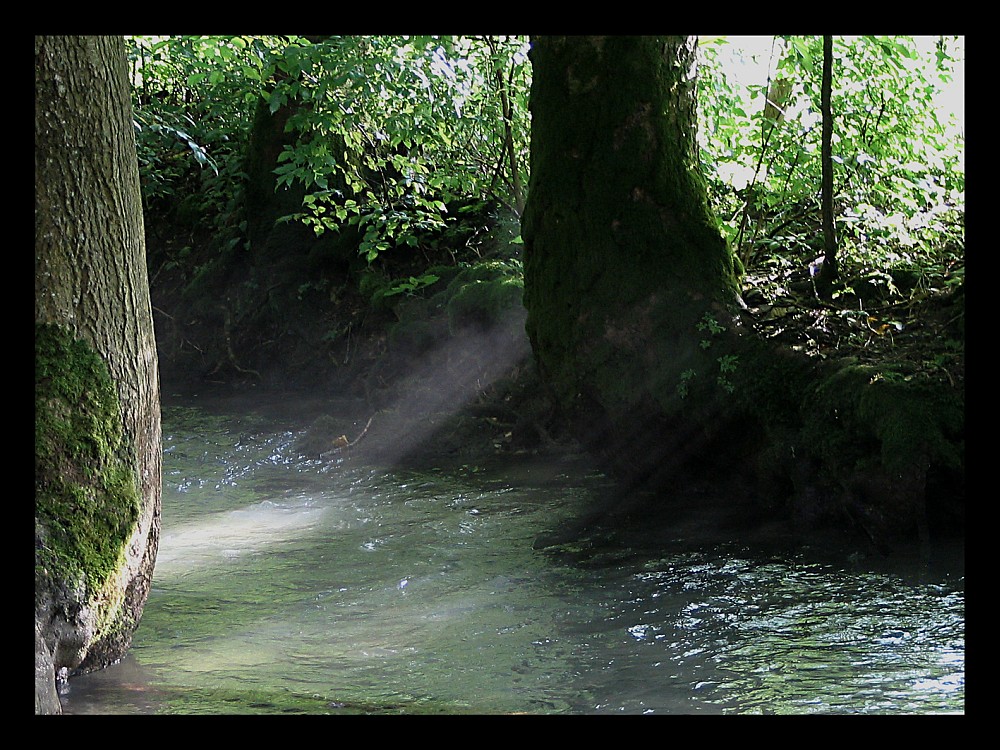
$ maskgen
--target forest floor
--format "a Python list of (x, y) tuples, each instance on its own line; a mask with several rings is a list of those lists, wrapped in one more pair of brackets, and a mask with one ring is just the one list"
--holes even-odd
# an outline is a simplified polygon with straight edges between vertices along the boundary
[(964, 388), (964, 284), (948, 284), (949, 279), (961, 279), (965, 267), (950, 268), (946, 275), (931, 276), (873, 273), (850, 275), (830, 300), (821, 302), (817, 297), (813, 283), (803, 263), (803, 269), (780, 272), (766, 269), (751, 271), (744, 280), (744, 298), (747, 303), (750, 323), (761, 337), (816, 357), (851, 358), (858, 362), (879, 368), (885, 379), (924, 379), (943, 382), (954, 388)]

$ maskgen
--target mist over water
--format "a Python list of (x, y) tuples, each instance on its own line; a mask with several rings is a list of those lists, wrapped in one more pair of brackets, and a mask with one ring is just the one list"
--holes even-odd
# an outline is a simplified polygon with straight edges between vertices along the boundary
[(538, 536), (564, 528), (607, 482), (580, 461), (524, 458), (429, 472), (296, 457), (296, 426), (251, 415), (213, 416), (198, 408), (169, 408), (164, 411), (165, 446), (163, 532), (151, 596), (128, 659), (109, 670), (72, 679), (63, 700), (66, 713), (552, 713), (557, 714), (964, 713), (964, 582), (959, 565), (931, 569), (837, 556), (818, 560), (800, 549), (778, 554), (724, 540), (707, 543), (668, 538), (657, 550), (638, 545), (597, 548), (568, 542), (553, 550), (534, 549)]

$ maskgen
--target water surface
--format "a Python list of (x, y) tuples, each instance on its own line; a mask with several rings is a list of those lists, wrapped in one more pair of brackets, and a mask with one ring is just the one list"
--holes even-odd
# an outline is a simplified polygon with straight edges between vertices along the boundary
[(244, 412), (222, 416), (194, 407), (164, 409), (163, 531), (152, 591), (129, 657), (115, 667), (71, 680), (63, 699), (66, 713), (290, 714), (294, 713), (791, 714), (964, 713), (964, 586), (960, 550), (938, 566), (789, 547), (778, 550), (678, 531), (655, 545), (572, 543), (536, 550), (538, 536), (565, 528), (607, 483), (580, 461), (521, 458), (426, 471), (297, 457), (294, 442), (302, 427)]

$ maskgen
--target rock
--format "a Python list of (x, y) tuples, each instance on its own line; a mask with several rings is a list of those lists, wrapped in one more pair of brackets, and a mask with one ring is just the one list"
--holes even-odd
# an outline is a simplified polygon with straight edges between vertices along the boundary
[(39, 623), (35, 622), (35, 715), (45, 715), (62, 714), (62, 709), (56, 688), (55, 671), (51, 654), (45, 642)]

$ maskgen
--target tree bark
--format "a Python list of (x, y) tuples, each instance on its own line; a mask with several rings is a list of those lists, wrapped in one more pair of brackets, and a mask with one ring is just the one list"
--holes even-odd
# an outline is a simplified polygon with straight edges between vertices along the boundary
[[(158, 370), (146, 268), (143, 219), (124, 41), (117, 36), (35, 36), (35, 164), (36, 480), (36, 625), (53, 671), (98, 669), (120, 659), (128, 649), (147, 597), (159, 538), (161, 483), (161, 443)], [(92, 424), (87, 434), (69, 434), (73, 425)]]
[(625, 474), (640, 480), (651, 475), (665, 454), (687, 432), (676, 420), (698, 400), (698, 382), (707, 396), (716, 383), (718, 349), (708, 352), (698, 344), (713, 337), (700, 327), (725, 328), (739, 297), (733, 259), (708, 205), (706, 188), (700, 174), (696, 140), (695, 39), (682, 37), (541, 37), (533, 39), (531, 178), (522, 230), (525, 246), (525, 302), (528, 312), (527, 329), (540, 370), (560, 405), (577, 424), (578, 437)]

